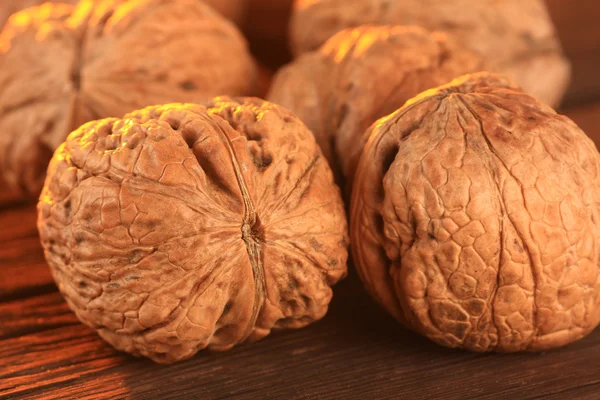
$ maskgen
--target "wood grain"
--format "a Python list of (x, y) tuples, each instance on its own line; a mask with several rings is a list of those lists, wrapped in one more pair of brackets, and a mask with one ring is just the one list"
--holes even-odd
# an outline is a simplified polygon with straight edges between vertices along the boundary
[[(600, 330), (565, 348), (541, 354), (473, 354), (440, 347), (404, 329), (376, 305), (366, 294), (354, 272), (336, 288), (330, 311), (322, 321), (302, 330), (277, 333), (255, 344), (241, 346), (227, 353), (202, 353), (187, 361), (169, 366), (161, 366), (117, 352), (99, 338), (94, 331), (78, 322), (56, 289), (40, 248), (35, 227), (35, 208), (30, 205), (0, 211), (0, 368), (0, 398), (21, 399), (63, 398), (206, 399), (475, 399), (589, 399), (600, 398)], [(590, 136), (600, 140), (600, 104), (565, 111), (586, 129)]]
[(0, 230), (0, 242), (5, 242), (10, 240), (14, 240), (37, 236), (37, 230), (35, 225), (37, 216), (35, 212), (35, 206), (31, 204), (22, 204), (24, 205), (10, 207), (10, 212), (6, 212), (0, 213), (0, 227), (5, 228)]
[[(0, 358), (5, 364), (0, 373), (0, 394), (30, 398), (64, 396), (131, 396), (137, 398), (240, 398), (313, 398), (328, 399), (351, 398), (484, 398), (531, 398), (566, 392), (573, 398), (586, 398), (600, 390), (600, 370), (596, 359), (600, 356), (600, 336), (598, 332), (564, 349), (543, 354), (501, 355), (479, 355), (441, 348), (403, 329), (375, 306), (363, 292), (357, 279), (353, 276), (337, 288), (331, 311), (324, 320), (304, 330), (278, 334), (252, 346), (243, 346), (227, 353), (205, 353), (185, 362), (169, 366), (160, 366), (115, 352), (90, 330), (67, 315), (65, 306), (49, 295), (23, 304), (23, 318), (9, 317), (11, 335), (20, 322), (24, 331), (41, 324), (48, 329), (0, 340)], [(13, 305), (0, 307), (0, 315), (7, 316), (6, 307), (15, 310)], [(35, 309), (44, 310), (40, 317)]]

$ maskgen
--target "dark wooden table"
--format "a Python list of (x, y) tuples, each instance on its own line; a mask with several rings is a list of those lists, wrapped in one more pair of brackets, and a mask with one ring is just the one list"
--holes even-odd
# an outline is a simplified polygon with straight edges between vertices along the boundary
[[(364, 292), (354, 273), (337, 286), (329, 314), (321, 321), (305, 329), (272, 335), (253, 345), (242, 346), (226, 353), (202, 353), (187, 361), (169, 366), (161, 366), (117, 352), (107, 345), (90, 329), (79, 323), (59, 294), (52, 280), (37, 237), (34, 206), (13, 204), (0, 210), (0, 398), (32, 398), (247, 399), (481, 399), (600, 399), (600, 328), (581, 341), (562, 349), (540, 354), (497, 355), (493, 354), (474, 354), (442, 348), (404, 329), (376, 306)], [(600, 144), (600, 104), (579, 107), (568, 112)]]

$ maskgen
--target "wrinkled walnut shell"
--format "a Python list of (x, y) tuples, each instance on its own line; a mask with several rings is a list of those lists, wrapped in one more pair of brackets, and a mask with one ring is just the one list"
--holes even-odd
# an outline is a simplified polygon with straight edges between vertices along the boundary
[(347, 247), (346, 219), (339, 189), (335, 186), (330, 168), (307, 128), (289, 111), (261, 100), (218, 98), (206, 105), (178, 104), (149, 107), (121, 118), (89, 122), (71, 134), (50, 162), (46, 183), (38, 205), (38, 226), (45, 254), (59, 289), (78, 318), (116, 348), (166, 364), (193, 356), (200, 349), (226, 350), (241, 342), (258, 340), (274, 329), (301, 328), (324, 316), (333, 293), (330, 287), (346, 275)]
[[(0, 31), (12, 14), (24, 9), (40, 5), (49, 2), (55, 3), (76, 4), (79, 0), (3, 0), (0, 4)], [(246, 6), (246, 0), (198, 0), (208, 4), (216, 10), (222, 15), (238, 24), (242, 22), (245, 16)], [(92, 0), (98, 2), (102, 0)]]
[(222, 18), (207, 5), (197, 0), (129, 0), (99, 1), (83, 0), (75, 7), (50, 3), (18, 13), (4, 29), (0, 37), (0, 169), (9, 185), (37, 197), (43, 183), (44, 173), (52, 153), (73, 129), (90, 120), (107, 117), (118, 117), (127, 112), (150, 105), (175, 101), (192, 102), (222, 94), (233, 95), (255, 94), (256, 86), (256, 68), (243, 37), (231, 23)]
[(600, 157), (593, 143), (574, 123), (497, 76), (486, 74), (477, 74), (458, 79), (450, 84), (418, 96), (401, 109), (373, 125), (356, 173), (350, 213), (353, 256), (362, 279), (372, 296), (403, 324), (442, 345), (477, 351), (539, 351), (565, 345), (581, 338), (593, 330), (600, 322)]
[(340, 167), (343, 175), (350, 181), (362, 149), (364, 133), (373, 122), (399, 108), (408, 100), (425, 90), (444, 84), (461, 75), (486, 69), (481, 57), (448, 41), (444, 34), (428, 32), (419, 27), (384, 26), (374, 27), (364, 26), (359, 28), (343, 30), (330, 39), (316, 52), (306, 54), (278, 72), (268, 96), (269, 100), (286, 107), (300, 117), (312, 131), (333, 169)]
[(329, 38), (345, 28), (368, 24), (416, 25), (427, 29), (446, 32), (459, 44), (482, 55), (494, 71), (501, 72), (512, 78), (528, 92), (551, 106), (558, 106), (570, 82), (570, 66), (563, 54), (551, 20), (543, 0), (396, 0), (296, 0), (295, 9), (291, 23), (291, 45), (296, 54), (316, 49)]
[(0, 4), (0, 32), (12, 14), (24, 9), (31, 7), (37, 6), (47, 2), (59, 3), (68, 4), (74, 4), (79, 0), (3, 0)]

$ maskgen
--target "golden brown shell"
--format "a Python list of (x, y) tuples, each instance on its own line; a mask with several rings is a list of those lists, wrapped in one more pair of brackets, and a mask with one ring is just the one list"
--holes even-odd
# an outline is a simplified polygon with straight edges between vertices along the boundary
[(352, 0), (296, 0), (294, 13), (292, 17), (291, 46), (297, 54), (316, 49), (334, 34), (346, 28), (368, 24), (417, 25), (429, 30), (446, 32), (460, 45), (483, 56), (493, 70), (509, 76), (528, 92), (551, 106), (558, 106), (570, 82), (570, 64), (563, 54), (553, 25), (543, 0)]
[(53, 157), (38, 207), (38, 227), (47, 260), (60, 290), (77, 316), (117, 349), (168, 363), (190, 357), (201, 349), (226, 350), (239, 343), (261, 339), (274, 329), (300, 328), (324, 316), (333, 293), (330, 287), (346, 275), (348, 237), (344, 207), (328, 164), (307, 128), (287, 110), (260, 100), (218, 98), (204, 105), (176, 104), (150, 107), (121, 118), (89, 122), (71, 134)]
[(444, 84), (465, 73), (478, 72), (486, 69), (482, 58), (476, 54), (452, 43), (442, 33), (432, 33), (418, 27), (390, 26), (364, 26), (340, 32), (330, 39), (317, 51), (303, 55), (277, 73), (268, 96), (269, 100), (288, 108), (302, 119), (312, 131), (333, 169), (341, 168), (342, 175), (350, 180), (362, 149), (365, 131), (376, 120), (398, 109), (408, 100), (423, 91)]
[(442, 345), (477, 351), (539, 351), (565, 345), (581, 338), (593, 330), (600, 320), (600, 156), (593, 143), (571, 120), (556, 113), (499, 76), (480, 74), (461, 78), (448, 85), (418, 96), (401, 109), (373, 125), (356, 173), (350, 214), (353, 256), (360, 275), (371, 295), (402, 323)]
[(46, 167), (52, 153), (73, 129), (90, 120), (107, 117), (119, 117), (127, 112), (150, 105), (176, 101), (191, 102), (219, 95), (247, 95), (256, 92), (256, 68), (243, 37), (232, 24), (221, 17), (207, 5), (196, 0), (82, 0), (76, 7), (50, 3), (20, 12), (7, 24), (0, 37), (0, 169), (11, 186), (36, 197), (42, 186)]

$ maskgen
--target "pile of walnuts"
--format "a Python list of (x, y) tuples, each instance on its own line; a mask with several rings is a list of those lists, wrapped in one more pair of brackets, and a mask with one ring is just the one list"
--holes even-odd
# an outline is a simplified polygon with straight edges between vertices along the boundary
[(570, 66), (563, 54), (551, 20), (548, 14), (544, 0), (383, 0), (296, 0), (291, 23), (291, 48), (297, 55), (316, 50), (336, 33), (348, 28), (363, 25), (416, 25), (432, 31), (445, 32), (449, 39), (485, 58), (491, 70), (503, 73), (515, 81), (528, 92), (551, 106), (557, 106), (569, 84), (570, 76)]
[(568, 85), (571, 73), (542, 0), (356, 0), (295, 0), (288, 39), (295, 58), (276, 72), (266, 101), (254, 97), (262, 86), (259, 69), (241, 32), (224, 15), (240, 24), (257, 1), (214, 1), (186, 0), (82, 0), (75, 5), (49, 3), (13, 14), (0, 36), (0, 172), (6, 181), (25, 195), (38, 195), (38, 227), (46, 258), (61, 292), (76, 316), (115, 348), (165, 364), (188, 358), (203, 349), (224, 350), (263, 338), (274, 330), (304, 327), (326, 315), (335, 284), (346, 276), (349, 246), (357, 272), (371, 296), (403, 325), (442, 345), (480, 352), (540, 351), (565, 345), (588, 335), (600, 322), (600, 156), (592, 141), (572, 121), (554, 112)]

